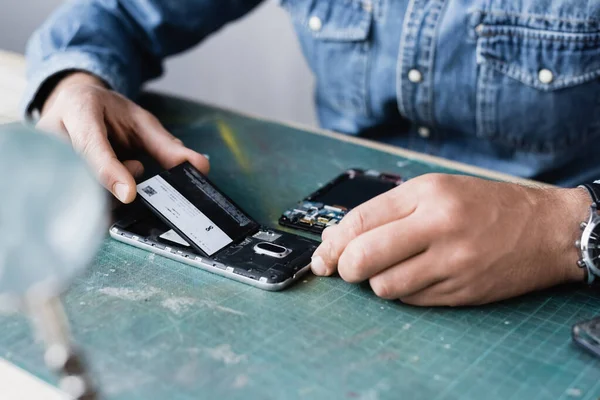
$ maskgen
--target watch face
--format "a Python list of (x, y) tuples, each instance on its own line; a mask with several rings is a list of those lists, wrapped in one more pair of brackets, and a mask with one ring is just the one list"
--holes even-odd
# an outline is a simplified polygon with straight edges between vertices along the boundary
[(600, 279), (600, 216), (597, 211), (596, 206), (592, 206), (590, 218), (585, 226), (581, 239), (582, 260), (588, 271), (588, 283), (592, 283), (596, 279)]
[(589, 257), (595, 265), (599, 265), (600, 255), (600, 225), (595, 225), (590, 234), (589, 241), (587, 245)]

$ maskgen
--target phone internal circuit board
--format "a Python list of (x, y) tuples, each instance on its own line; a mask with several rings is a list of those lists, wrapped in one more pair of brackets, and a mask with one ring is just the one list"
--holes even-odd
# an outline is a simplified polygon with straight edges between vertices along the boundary
[(349, 210), (341, 206), (329, 206), (322, 203), (307, 201), (301, 201), (296, 208), (285, 211), (282, 218), (286, 218), (292, 224), (296, 227), (317, 233), (321, 232), (328, 226), (337, 224), (346, 214)]
[(319, 234), (327, 227), (339, 223), (346, 214), (353, 208), (397, 186), (402, 183), (402, 179), (399, 175), (384, 173), (372, 170), (350, 169), (337, 177), (318, 190), (299, 202), (296, 206), (285, 211), (278, 222), (282, 225)]

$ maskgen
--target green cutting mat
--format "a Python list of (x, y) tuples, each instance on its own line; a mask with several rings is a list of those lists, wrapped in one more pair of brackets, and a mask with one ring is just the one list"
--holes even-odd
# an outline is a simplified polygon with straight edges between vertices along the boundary
[[(376, 298), (367, 286), (347, 284), (338, 278), (309, 277), (281, 293), (265, 292), (107, 239), (88, 272), (76, 281), (65, 299), (75, 338), (85, 350), (100, 387), (107, 399), (282, 399), (597, 399), (600, 395), (600, 362), (571, 344), (570, 325), (600, 313), (600, 294), (577, 287), (556, 289), (489, 306), (473, 308), (418, 308)], [(274, 225), (282, 210), (350, 166), (400, 173), (407, 178), (433, 171), (449, 172), (438, 167), (287, 127), (256, 120), (172, 98), (150, 96), (145, 103), (188, 145), (210, 155), (212, 164), (211, 178), (258, 220)], [(41, 348), (31, 336), (27, 322), (20, 316), (0, 317), (0, 355), (53, 383), (55, 378), (43, 368)]]

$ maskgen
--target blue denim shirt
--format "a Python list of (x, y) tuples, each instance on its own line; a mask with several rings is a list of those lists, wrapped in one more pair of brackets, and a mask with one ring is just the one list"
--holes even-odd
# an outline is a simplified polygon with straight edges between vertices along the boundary
[[(315, 99), (321, 124), (325, 128), (352, 135), (360, 135), (411, 149), (513, 174), (566, 186), (571, 186), (600, 177), (600, 164), (596, 159), (600, 146), (600, 1), (568, 0), (280, 0), (281, 6), (289, 12), (308, 62), (317, 78)], [(144, 81), (160, 76), (162, 59), (191, 47), (228, 22), (242, 16), (258, 4), (261, 0), (76, 0), (65, 4), (34, 34), (28, 46), (29, 88), (24, 102), (27, 111), (42, 83), (55, 73), (70, 69), (86, 70), (99, 76), (120, 92), (134, 99)]]

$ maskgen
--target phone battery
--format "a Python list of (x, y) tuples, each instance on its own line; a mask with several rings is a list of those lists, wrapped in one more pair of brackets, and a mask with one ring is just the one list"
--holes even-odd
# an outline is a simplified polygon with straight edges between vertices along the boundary
[(189, 163), (186, 162), (151, 178), (137, 185), (137, 191), (143, 201), (181, 237), (199, 251), (210, 257), (226, 247), (243, 239), (259, 229), (259, 224), (251, 218), (230, 199), (216, 188), (208, 179)]

